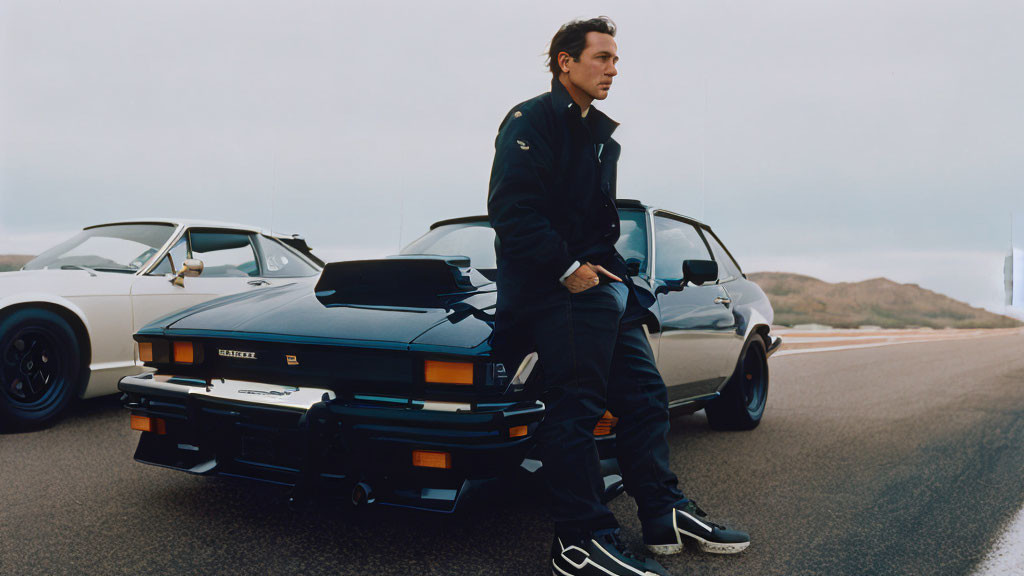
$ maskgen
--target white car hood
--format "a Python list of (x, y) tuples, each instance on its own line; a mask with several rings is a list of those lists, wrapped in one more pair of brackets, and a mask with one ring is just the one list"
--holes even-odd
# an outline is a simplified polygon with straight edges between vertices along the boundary
[(128, 295), (132, 284), (135, 278), (135, 274), (127, 274), (103, 272), (96, 272), (94, 277), (84, 270), (25, 270), (10, 272), (0, 272), (0, 299), (25, 294), (48, 294), (66, 297), (93, 296)]

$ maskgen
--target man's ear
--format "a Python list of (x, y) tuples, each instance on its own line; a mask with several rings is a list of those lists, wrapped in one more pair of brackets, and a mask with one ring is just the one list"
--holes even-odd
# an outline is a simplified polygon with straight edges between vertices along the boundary
[(568, 61), (572, 59), (572, 58), (568, 53), (563, 51), (558, 53), (557, 60), (559, 67), (562, 72), (568, 72)]

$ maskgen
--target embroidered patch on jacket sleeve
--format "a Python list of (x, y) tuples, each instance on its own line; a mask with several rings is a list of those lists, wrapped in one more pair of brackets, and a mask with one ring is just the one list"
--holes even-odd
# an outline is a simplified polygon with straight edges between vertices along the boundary
[(527, 150), (531, 149), (529, 143), (525, 140), (519, 139), (515, 140), (522, 150)]

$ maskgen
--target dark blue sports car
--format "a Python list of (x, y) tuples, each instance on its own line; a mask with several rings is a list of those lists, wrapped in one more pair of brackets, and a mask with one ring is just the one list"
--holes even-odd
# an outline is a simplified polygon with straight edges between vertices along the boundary
[[(142, 431), (135, 460), (199, 474), (231, 475), (293, 485), (301, 491), (340, 490), (356, 504), (372, 502), (449, 512), (467, 495), (490, 483), (539, 470), (543, 464), (531, 457), (532, 436), (545, 414), (530, 384), (536, 353), (511, 366), (492, 361), (490, 345), (495, 297), (494, 233), (484, 216), (440, 221), (396, 256), (379, 260), (340, 262), (327, 265), (313, 290), (309, 284), (285, 285), (210, 301), (158, 320), (136, 333), (142, 359), (155, 373), (125, 378), (119, 383), (134, 428)], [(773, 311), (763, 291), (746, 276), (707, 224), (635, 201), (620, 200), (621, 236), (616, 246), (630, 268), (632, 282), (656, 296), (654, 311), (661, 324), (647, 329), (675, 413), (705, 409), (712, 428), (753, 429), (762, 420), (768, 389), (768, 358), (781, 343), (770, 331)], [(595, 429), (605, 466), (609, 498), (622, 489), (614, 458), (615, 416), (607, 412)]]

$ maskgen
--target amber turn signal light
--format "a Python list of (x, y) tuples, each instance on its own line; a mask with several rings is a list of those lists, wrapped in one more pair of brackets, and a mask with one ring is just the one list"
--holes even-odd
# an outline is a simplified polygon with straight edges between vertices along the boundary
[(528, 432), (528, 428), (527, 425), (520, 425), (520, 426), (509, 427), (509, 437), (512, 438), (526, 436)]
[(131, 415), (131, 429), (146, 432), (152, 432), (161, 435), (167, 434), (166, 433), (165, 421), (160, 418), (154, 418), (146, 416), (135, 415)]
[(424, 364), (425, 374), (425, 382), (431, 383), (465, 385), (473, 385), (473, 364), (469, 363), (437, 361), (431, 360), (426, 360)]
[(139, 357), (142, 362), (153, 362), (153, 344), (150, 342), (142, 342), (138, 344), (139, 348)]
[(609, 411), (606, 411), (593, 430), (593, 434), (596, 436), (603, 436), (611, 434), (619, 418), (614, 417)]
[(190, 364), (194, 363), (194, 347), (192, 342), (186, 341), (175, 341), (173, 344), (174, 363)]
[(412, 454), (413, 466), (419, 467), (443, 469), (451, 469), (451, 454), (447, 452), (443, 452), (420, 450), (414, 450)]

